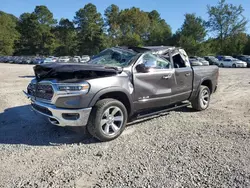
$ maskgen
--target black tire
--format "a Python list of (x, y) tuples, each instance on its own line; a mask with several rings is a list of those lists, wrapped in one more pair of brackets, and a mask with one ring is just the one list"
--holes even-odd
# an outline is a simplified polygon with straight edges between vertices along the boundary
[(236, 65), (234, 64), (231, 66), (234, 68), (236, 68)]
[(224, 64), (222, 63), (221, 62), (220, 67), (224, 67)]
[[(196, 98), (192, 101), (191, 101), (193, 109), (200, 111), (202, 111), (208, 108), (209, 106), (210, 101), (210, 97), (211, 93), (208, 87), (203, 85), (201, 85), (200, 88), (199, 93)], [(206, 99), (207, 103), (205, 105), (204, 98), (204, 94), (207, 93), (207, 95)]]
[[(113, 99), (103, 99), (99, 101), (98, 101), (95, 106), (94, 106), (90, 115), (89, 120), (87, 125), (87, 129), (91, 135), (101, 141), (109, 141), (114, 139), (118, 137), (124, 130), (126, 126), (128, 116), (127, 114), (127, 110), (124, 105), (120, 101)], [(107, 116), (105, 116), (105, 112), (112, 110), (112, 108), (115, 108), (121, 110), (117, 112), (122, 121), (117, 121), (119, 125), (120, 126), (116, 126), (116, 128), (119, 128), (116, 133), (113, 129), (112, 123), (112, 122), (107, 123), (107, 121), (104, 125), (100, 125), (102, 120), (109, 121)], [(105, 133), (106, 127), (107, 125), (109, 127), (107, 132), (111, 131), (110, 135), (109, 133)], [(115, 122), (114, 117), (118, 117), (114, 115), (113, 115), (113, 122)], [(115, 132), (113, 133), (112, 134), (112, 129)], [(103, 118), (106, 117), (106, 119)]]

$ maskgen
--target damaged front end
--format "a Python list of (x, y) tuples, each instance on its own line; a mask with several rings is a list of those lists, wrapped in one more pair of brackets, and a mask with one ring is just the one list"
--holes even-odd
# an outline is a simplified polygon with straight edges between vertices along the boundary
[(53, 64), (36, 65), (34, 68), (35, 75), (38, 82), (44, 79), (53, 79), (62, 80), (83, 79), (90, 79), (109, 76), (113, 76), (123, 71), (121, 70), (123, 69), (116, 67), (109, 67), (100, 65), (82, 64), (69, 64), (51, 63)]
[(60, 126), (84, 126), (88, 123), (88, 118), (92, 108), (88, 106), (88, 101), (93, 96), (87, 95), (90, 89), (90, 84), (85, 80), (104, 77), (113, 76), (117, 74), (122, 70), (112, 67), (107, 67), (95, 65), (71, 64), (66, 64), (54, 63), (52, 64), (36, 65), (34, 68), (36, 79), (33, 79), (27, 88), (27, 92), (24, 92), (27, 97), (31, 99), (31, 106), (33, 110), (49, 118), (49, 121), (53, 124)]

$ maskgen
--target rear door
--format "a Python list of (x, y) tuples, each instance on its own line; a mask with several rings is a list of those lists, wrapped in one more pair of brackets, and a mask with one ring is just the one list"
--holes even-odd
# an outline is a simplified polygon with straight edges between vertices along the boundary
[[(157, 107), (166, 106), (170, 104), (171, 100), (172, 91), (172, 87), (175, 83), (174, 69), (172, 67), (171, 63), (167, 60), (158, 57), (150, 53), (146, 53), (141, 56), (138, 60), (133, 69), (134, 75), (133, 79), (134, 81), (134, 86), (135, 90), (134, 95), (134, 102), (136, 110), (147, 109)], [(144, 65), (148, 71), (142, 72), (144, 71), (138, 71), (136, 68), (137, 65)]]
[(176, 103), (188, 100), (192, 92), (193, 86), (193, 71), (191, 67), (190, 68), (190, 63), (187, 55), (184, 50), (180, 49), (177, 53), (173, 54), (172, 55), (172, 60), (175, 67), (175, 81), (173, 86), (172, 84), (172, 92), (171, 103)]

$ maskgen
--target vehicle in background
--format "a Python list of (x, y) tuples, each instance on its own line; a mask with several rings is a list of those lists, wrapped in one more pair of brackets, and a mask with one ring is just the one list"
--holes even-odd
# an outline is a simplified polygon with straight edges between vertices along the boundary
[(199, 61), (193, 58), (189, 58), (189, 59), (191, 66), (203, 66), (203, 64)]
[(224, 59), (224, 56), (220, 55), (216, 55), (218, 56), (214, 56), (220, 61)]
[(8, 56), (7, 58), (7, 56), (0, 56), (0, 63), (7, 63)]
[(56, 57), (51, 56), (49, 57), (44, 59), (43, 63), (52, 63), (57, 62), (58, 58)]
[(234, 57), (236, 58), (247, 63), (247, 67), (250, 67), (250, 56), (246, 55), (239, 55)]
[(226, 58), (220, 61), (219, 60), (220, 66), (221, 67), (230, 67), (234, 68), (239, 67), (247, 67), (247, 63), (242, 61), (229, 56), (225, 56)]
[(3, 61), (5, 62), (3, 63), (15, 63), (15, 59), (19, 57), (6, 56)]
[(15, 57), (16, 56), (9, 56), (8, 59), (9, 60), (5, 63), (14, 63)]
[(40, 64), (44, 63), (45, 58), (37, 57), (36, 57), (32, 59), (32, 63), (35, 64)]
[(15, 59), (15, 63), (20, 64), (24, 63), (23, 62), (24, 57), (23, 59), (23, 57), (19, 57)]
[(44, 63), (52, 63), (53, 61), (53, 59), (48, 57), (49, 58), (45, 58), (43, 62)]
[(82, 63), (86, 63), (86, 62), (90, 61), (90, 56), (86, 55), (83, 55), (81, 58), (80, 62)]
[(208, 61), (210, 65), (215, 65), (219, 66), (219, 61), (216, 57), (212, 56), (205, 56), (204, 59)]
[(195, 56), (192, 56), (189, 58), (194, 59), (202, 63), (203, 66), (209, 66), (209, 62), (203, 58)]
[(24, 57), (22, 61), (22, 64), (32, 64), (32, 58), (28, 57)]
[(66, 63), (70, 61), (70, 57), (68, 56), (61, 56), (63, 57), (59, 57), (58, 62), (61, 63)]
[(53, 62), (58, 62), (59, 58), (60, 57), (54, 57), (52, 58)]
[(81, 57), (79, 56), (74, 56), (72, 59), (72, 61), (77, 63), (81, 62)]
[(220, 61), (227, 59), (233, 59), (233, 57), (231, 56), (220, 56), (219, 62)]

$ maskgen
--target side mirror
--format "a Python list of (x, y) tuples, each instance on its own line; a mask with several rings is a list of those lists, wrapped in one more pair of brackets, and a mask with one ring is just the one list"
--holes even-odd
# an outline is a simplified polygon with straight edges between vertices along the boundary
[(147, 73), (149, 70), (150, 69), (146, 67), (145, 64), (139, 64), (135, 67), (137, 71), (137, 72), (142, 73)]

